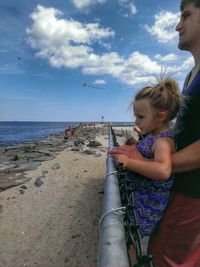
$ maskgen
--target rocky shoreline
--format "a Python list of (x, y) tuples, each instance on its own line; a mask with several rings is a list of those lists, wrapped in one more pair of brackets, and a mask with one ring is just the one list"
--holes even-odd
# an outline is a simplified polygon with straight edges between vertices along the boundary
[[(108, 126), (101, 124), (75, 128), (75, 136), (67, 136), (63, 133), (52, 135), (38, 142), (30, 142), (15, 146), (0, 149), (1, 158), (0, 183), (1, 187), (0, 198), (0, 235), (2, 246), (0, 246), (0, 267), (18, 267), (25, 266), (32, 267), (36, 266), (41, 267), (46, 266), (50, 267), (97, 266), (97, 258), (99, 238), (99, 221), (101, 217), (104, 193), (104, 181), (106, 173), (106, 164), (108, 141)], [(123, 143), (126, 136), (125, 131), (118, 127), (115, 132), (117, 132), (117, 141)]]
[[(0, 191), (8, 189), (14, 186), (22, 185), (29, 181), (31, 178), (26, 177), (26, 171), (33, 170), (40, 166), (43, 161), (51, 160), (55, 158), (59, 153), (65, 149), (78, 152), (84, 155), (93, 155), (97, 157), (101, 156), (101, 152), (105, 152), (105, 149), (102, 144), (95, 140), (97, 135), (101, 134), (107, 134), (107, 126), (97, 127), (89, 125), (78, 125), (75, 131), (75, 135), (67, 138), (64, 137), (64, 133), (60, 133), (48, 136), (42, 140), (35, 142), (29, 142), (13, 146), (5, 147), (0, 149)], [(42, 182), (39, 176), (35, 183), (36, 186), (40, 186)], [(52, 168), (59, 168), (59, 166), (52, 166)]]

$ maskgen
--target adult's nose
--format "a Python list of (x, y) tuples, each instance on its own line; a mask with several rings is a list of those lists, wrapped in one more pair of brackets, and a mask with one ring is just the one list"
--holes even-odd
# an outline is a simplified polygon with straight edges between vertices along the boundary
[(179, 32), (182, 27), (182, 25), (181, 21), (179, 21), (175, 28), (175, 30)]

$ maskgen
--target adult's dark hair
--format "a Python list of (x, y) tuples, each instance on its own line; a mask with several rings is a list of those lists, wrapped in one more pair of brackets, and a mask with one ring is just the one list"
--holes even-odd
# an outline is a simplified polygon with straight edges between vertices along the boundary
[(192, 4), (196, 7), (200, 8), (200, 0), (181, 0), (180, 7), (181, 12), (182, 12), (187, 4)]

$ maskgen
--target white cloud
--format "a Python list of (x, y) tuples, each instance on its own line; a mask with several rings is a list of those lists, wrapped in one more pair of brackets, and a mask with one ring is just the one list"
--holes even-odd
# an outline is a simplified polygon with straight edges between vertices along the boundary
[(129, 68), (137, 67), (138, 70), (142, 70), (147, 73), (158, 73), (160, 71), (160, 67), (156, 61), (152, 61), (149, 57), (149, 56), (139, 53), (141, 52), (136, 51), (130, 55), (128, 60), (126, 64)]
[(164, 56), (163, 56), (160, 54), (155, 55), (155, 59), (159, 60), (160, 61), (166, 62), (171, 61), (176, 61), (178, 59), (177, 55), (176, 55), (172, 53)]
[(94, 81), (94, 84), (106, 84), (106, 81), (101, 79), (98, 79)]
[[(108, 29), (104, 29), (100, 28), (98, 23), (81, 24), (81, 23), (72, 19), (59, 19), (55, 16), (62, 15), (60, 11), (54, 8), (46, 8), (40, 5), (38, 5), (36, 10), (31, 16), (33, 20), (33, 24), (31, 28), (27, 30), (28, 35), (29, 33), (31, 43), (33, 47), (40, 46), (55, 45), (53, 46), (62, 45), (65, 43), (68, 44), (73, 41), (73, 42), (78, 44), (82, 43), (85, 44), (89, 44), (93, 41), (100, 39), (109, 37), (114, 36), (114, 32)], [(38, 41), (40, 42), (38, 45)]]
[(127, 60), (124, 65), (124, 69), (122, 75), (121, 73), (121, 77), (122, 81), (129, 85), (132, 85), (140, 83), (146, 83), (151, 81), (154, 74), (155, 75), (159, 75), (161, 71), (161, 67), (157, 62), (152, 60), (149, 56), (139, 53), (141, 52), (135, 51), (137, 52), (132, 53)]
[(108, 55), (104, 55), (98, 60), (100, 60), (96, 66), (87, 66), (82, 69), (85, 74), (109, 74), (119, 79), (124, 83), (129, 85), (133, 85), (139, 83), (144, 83), (152, 79), (152, 75), (159, 75), (161, 71), (161, 66), (155, 61), (151, 60), (148, 56), (136, 51), (130, 55), (127, 59), (120, 58), (119, 54), (114, 53)]
[(103, 3), (107, 0), (73, 0), (74, 5), (79, 9), (85, 8), (93, 4), (99, 3)]
[(113, 31), (107, 28), (101, 28), (98, 23), (81, 24), (80, 22), (70, 19), (62, 19), (57, 17), (62, 14), (60, 11), (54, 8), (46, 8), (38, 4), (36, 11), (31, 14), (33, 21), (32, 27), (26, 30), (29, 37), (29, 42), (32, 48), (38, 50), (37, 55), (38, 56), (45, 59), (48, 59), (51, 65), (57, 67), (65, 66), (68, 67), (77, 67), (82, 65), (89, 60), (92, 64), (96, 59), (96, 55), (92, 54), (93, 49), (89, 46), (93, 43), (97, 42), (101, 42), (102, 39), (112, 37), (115, 35)]
[(129, 6), (130, 8), (131, 14), (136, 15), (137, 11), (136, 7), (133, 1), (132, 4), (131, 2)]
[(179, 18), (179, 13), (172, 13), (167, 11), (163, 11), (154, 16), (155, 22), (155, 24), (151, 27), (147, 25), (145, 25), (146, 30), (153, 36), (159, 41), (157, 42), (165, 43), (169, 42), (177, 36), (177, 34), (174, 30)]
[(125, 17), (129, 17), (131, 13), (131, 15), (136, 15), (137, 11), (136, 4), (135, 6), (134, 1), (131, 1), (131, 2), (128, 0), (119, 0), (119, 5), (126, 9), (128, 9), (128, 13), (124, 14)]
[(179, 69), (180, 71), (184, 70), (188, 70), (191, 69), (194, 65), (194, 60), (192, 56), (189, 56), (181, 65)]
[(102, 55), (102, 56), (92, 54), (93, 58), (95, 59), (93, 62), (89, 61), (83, 66), (83, 73), (88, 74), (97, 74), (95, 75), (104, 74), (109, 74), (113, 76), (117, 77), (120, 75), (124, 68), (124, 61), (117, 53), (113, 52), (109, 53), (107, 53)]
[(122, 5), (125, 3), (126, 3), (130, 0), (119, 0), (119, 4)]
[[(61, 18), (62, 13), (58, 10), (54, 8), (46, 8), (38, 5), (36, 11), (31, 15), (33, 22), (32, 26), (27, 31), (30, 46), (37, 51), (36, 54), (37, 56), (47, 60), (52, 67), (80, 68), (84, 74), (97, 75), (110, 75), (120, 80), (124, 83), (131, 86), (135, 84), (148, 82), (153, 79), (153, 75), (159, 76), (163, 67), (163, 60), (160, 66), (161, 55), (156, 55), (153, 60), (148, 56), (137, 51), (133, 52), (125, 59), (116, 52), (96, 54), (93, 45), (97, 42), (102, 45), (104, 39), (113, 37), (115, 34), (110, 28), (101, 28), (98, 23), (81, 24), (80, 22), (70, 19), (65, 19)], [(191, 64), (191, 59), (189, 59), (182, 65), (177, 66), (173, 65), (166, 68), (172, 73), (179, 71), (183, 68), (184, 69)], [(168, 63), (167, 60), (175, 58), (174, 54), (169, 54), (161, 57)]]

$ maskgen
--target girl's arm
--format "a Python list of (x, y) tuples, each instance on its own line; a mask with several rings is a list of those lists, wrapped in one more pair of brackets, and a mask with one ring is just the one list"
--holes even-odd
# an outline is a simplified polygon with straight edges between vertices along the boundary
[(152, 148), (152, 149), (154, 153), (154, 159), (152, 160), (148, 160), (144, 161), (135, 159), (130, 159), (128, 156), (124, 155), (114, 155), (114, 157), (116, 161), (117, 164), (122, 163), (124, 167), (125, 168), (133, 171), (152, 179), (159, 179), (161, 180), (168, 179), (171, 174), (172, 170), (172, 162), (171, 155), (175, 150), (175, 146), (173, 140), (170, 138), (160, 138), (158, 139), (157, 139)]

